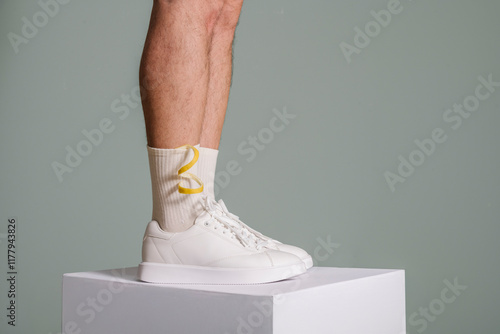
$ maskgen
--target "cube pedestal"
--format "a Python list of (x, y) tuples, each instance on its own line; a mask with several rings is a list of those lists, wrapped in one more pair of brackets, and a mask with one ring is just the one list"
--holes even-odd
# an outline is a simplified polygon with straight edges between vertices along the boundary
[(62, 333), (67, 334), (242, 334), (405, 334), (405, 279), (404, 270), (312, 267), (306, 274), (290, 279), (273, 283), (253, 285), (165, 285), (140, 282), (136, 278), (137, 268), (130, 268), (65, 274), (63, 278), (63, 316)]

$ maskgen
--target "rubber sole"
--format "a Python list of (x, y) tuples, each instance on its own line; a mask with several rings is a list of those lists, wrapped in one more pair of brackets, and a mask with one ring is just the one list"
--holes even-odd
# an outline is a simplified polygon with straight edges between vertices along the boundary
[(138, 268), (137, 278), (142, 281), (153, 283), (168, 284), (229, 284), (233, 285), (242, 284), (256, 284), (273, 282), (282, 280), (296, 276), (306, 272), (306, 266), (304, 262), (299, 263), (282, 267), (241, 269), (242, 268), (229, 268), (209, 267), (186, 265), (165, 264), (149, 262), (142, 262)]

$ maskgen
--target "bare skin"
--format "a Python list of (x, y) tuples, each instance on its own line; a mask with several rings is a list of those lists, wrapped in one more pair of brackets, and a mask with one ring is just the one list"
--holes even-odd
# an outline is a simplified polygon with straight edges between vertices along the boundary
[(139, 74), (148, 145), (157, 148), (174, 148), (187, 144), (194, 145), (199, 144), (203, 147), (218, 149), (228, 101), (232, 68), (232, 45), (235, 31), (241, 11), (243, 0), (154, 0), (150, 24), (141, 61)]

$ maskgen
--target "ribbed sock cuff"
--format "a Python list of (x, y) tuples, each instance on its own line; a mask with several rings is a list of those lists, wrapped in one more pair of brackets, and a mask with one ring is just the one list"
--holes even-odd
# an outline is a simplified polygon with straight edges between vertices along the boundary
[[(147, 146), (150, 167), (153, 202), (153, 212), (152, 219), (157, 221), (163, 229), (173, 232), (180, 232), (185, 230), (192, 226), (196, 217), (201, 213), (202, 207), (202, 193), (194, 194), (179, 194), (178, 187), (181, 178), (178, 174), (179, 169), (191, 161), (194, 155), (193, 151), (189, 149), (162, 149), (154, 148)], [(183, 179), (183, 185), (189, 187), (196, 188), (198, 185), (190, 180)], [(188, 171), (198, 176), (197, 170), (198, 162)]]
[(217, 160), (219, 151), (218, 150), (202, 147), (199, 148), (200, 156), (198, 162), (198, 170), (197, 168), (198, 175), (202, 180), (204, 184), (204, 190), (202, 194), (210, 197), (215, 200), (215, 177)]

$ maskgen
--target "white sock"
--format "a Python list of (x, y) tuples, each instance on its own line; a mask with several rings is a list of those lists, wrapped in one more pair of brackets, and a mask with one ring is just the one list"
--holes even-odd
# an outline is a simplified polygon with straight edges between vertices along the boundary
[(197, 174), (200, 177), (204, 184), (204, 188), (203, 195), (208, 196), (215, 200), (215, 195), (214, 191), (215, 183), (215, 178), (216, 166), (218, 154), (219, 150), (202, 147), (199, 147), (199, 151), (200, 155), (197, 165), (198, 165)]
[[(198, 184), (192, 180), (184, 178), (178, 175), (179, 169), (187, 164), (193, 159), (194, 155), (193, 150), (188, 148), (162, 149), (153, 148), (148, 146), (148, 153), (152, 186), (153, 202), (153, 212), (152, 219), (157, 221), (164, 230), (171, 232), (181, 232), (186, 230), (192, 226), (196, 218), (203, 210), (202, 197), (202, 193), (186, 194), (179, 192), (179, 184), (182, 179), (182, 186), (189, 188), (199, 188)], [(198, 162), (188, 172), (201, 178), (197, 171)]]

